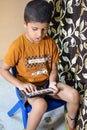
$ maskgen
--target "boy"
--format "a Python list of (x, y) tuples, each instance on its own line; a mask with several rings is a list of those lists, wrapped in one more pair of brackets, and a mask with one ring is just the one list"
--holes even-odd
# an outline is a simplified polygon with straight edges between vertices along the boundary
[[(67, 102), (67, 109), (68, 111), (66, 115), (66, 118), (69, 125), (69, 130), (73, 130), (75, 126), (75, 120), (76, 116), (79, 106), (79, 95), (77, 91), (73, 88), (69, 86), (59, 82), (57, 84), (57, 74), (58, 76), (57, 64), (59, 60), (58, 49), (55, 43), (51, 38), (47, 36), (47, 33), (52, 13), (51, 8), (49, 3), (44, 0), (33, 0), (27, 4), (25, 8), (24, 15), (24, 26), (26, 30), (25, 34), (23, 34), (14, 41), (11, 45), (4, 59), (4, 61), (1, 68), (0, 67), (0, 72), (3, 77), (10, 82), (15, 86), (17, 86), (20, 91), (21, 94), (23, 94), (22, 92), (26, 93), (33, 91), (37, 91), (38, 87), (42, 89), (44, 89), (44, 85), (46, 87), (51, 87), (55, 90), (54, 91), (52, 95), (54, 98), (63, 100)], [(27, 126), (27, 130), (36, 130), (37, 127), (44, 113), (46, 112), (47, 108), (47, 104), (44, 98), (44, 97), (37, 96), (39, 97), (29, 98), (26, 99), (32, 107), (32, 110), (29, 116)], [(17, 72), (16, 78), (12, 76), (9, 72), (9, 69), (15, 65)], [(46, 86), (46, 85), (49, 81), (49, 85)]]

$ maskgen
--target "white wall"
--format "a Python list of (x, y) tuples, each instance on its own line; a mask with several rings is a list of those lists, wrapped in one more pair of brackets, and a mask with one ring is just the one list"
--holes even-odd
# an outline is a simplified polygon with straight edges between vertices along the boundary
[(0, 0), (0, 59), (4, 59), (3, 58), (8, 48), (12, 41), (22, 33), (24, 32), (23, 21), (24, 8), (27, 2), (31, 1), (29, 0)]

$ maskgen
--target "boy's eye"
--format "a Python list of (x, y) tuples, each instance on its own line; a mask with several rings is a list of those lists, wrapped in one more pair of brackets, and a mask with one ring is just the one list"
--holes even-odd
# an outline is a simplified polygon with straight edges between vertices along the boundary
[[(40, 31), (44, 32), (47, 32), (48, 28), (44, 28)], [(32, 28), (33, 31), (37, 31), (39, 29), (37, 28)]]
[(32, 28), (33, 31), (36, 31), (38, 29), (36, 28)]
[(44, 28), (43, 31), (48, 31), (48, 28)]

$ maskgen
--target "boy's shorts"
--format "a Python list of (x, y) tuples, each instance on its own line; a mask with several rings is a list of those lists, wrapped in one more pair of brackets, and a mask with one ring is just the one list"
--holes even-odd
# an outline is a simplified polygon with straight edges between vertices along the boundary
[[(23, 92), (18, 89), (18, 92), (20, 96), (20, 98), (24, 104), (27, 102), (28, 98), (29, 97), (25, 96), (24, 92)], [(48, 88), (49, 84), (49, 81), (47, 81), (42, 88), (43, 88), (44, 89)], [(40, 86), (37, 86), (37, 90), (40, 90), (41, 88)], [(41, 97), (41, 96), (40, 95), (40, 97)]]

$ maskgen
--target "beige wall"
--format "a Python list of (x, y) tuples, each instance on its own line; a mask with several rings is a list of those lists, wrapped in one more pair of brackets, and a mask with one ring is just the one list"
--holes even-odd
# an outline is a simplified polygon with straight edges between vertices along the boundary
[(27, 2), (31, 0), (1, 0), (0, 3), (0, 60), (3, 59), (4, 56), (8, 48), (12, 41), (22, 33), (24, 32), (23, 22), (23, 18), (24, 8)]

